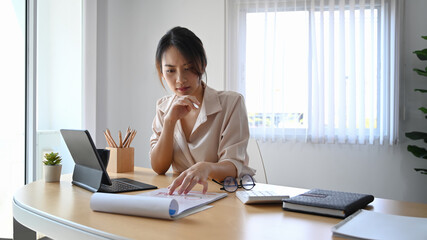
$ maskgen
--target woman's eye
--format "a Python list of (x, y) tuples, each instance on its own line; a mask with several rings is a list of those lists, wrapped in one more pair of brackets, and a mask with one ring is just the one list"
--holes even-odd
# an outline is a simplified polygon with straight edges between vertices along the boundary
[(165, 71), (167, 72), (165, 73), (171, 73), (175, 72), (175, 70), (169, 69)]

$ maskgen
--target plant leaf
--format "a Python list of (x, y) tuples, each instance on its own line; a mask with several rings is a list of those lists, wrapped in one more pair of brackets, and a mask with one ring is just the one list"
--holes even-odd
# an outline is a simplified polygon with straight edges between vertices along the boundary
[(408, 145), (407, 150), (413, 154), (415, 156), (419, 158), (422, 158), (427, 159), (427, 150), (423, 148), (413, 145)]
[(427, 40), (427, 36), (420, 36), (424, 39)]
[(423, 107), (419, 107), (421, 108), (417, 108), (425, 114), (427, 114), (427, 108)]
[(414, 89), (414, 91), (417, 91), (423, 93), (427, 93), (427, 90), (425, 89)]
[(422, 174), (427, 174), (427, 169), (415, 168), (414, 170), (421, 173)]
[(420, 69), (418, 69), (414, 68), (413, 71), (418, 72), (416, 73), (422, 76), (427, 76), (427, 72)]
[(405, 133), (405, 136), (410, 139), (415, 140), (427, 139), (427, 133), (415, 131), (411, 132), (409, 132)]
[(422, 49), (424, 50), (417, 50), (412, 53), (416, 54), (419, 59), (423, 61), (427, 60), (427, 49)]
[(45, 153), (43, 162), (45, 165), (56, 165), (60, 164), (62, 159), (60, 155), (59, 157), (59, 153), (56, 153), (52, 152), (50, 153)]

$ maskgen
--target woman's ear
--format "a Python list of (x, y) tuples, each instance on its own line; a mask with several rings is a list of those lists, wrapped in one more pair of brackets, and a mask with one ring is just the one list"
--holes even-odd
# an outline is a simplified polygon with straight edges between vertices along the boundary
[(165, 79), (162, 69), (160, 69), (160, 74), (159, 75), (162, 80), (166, 80)]

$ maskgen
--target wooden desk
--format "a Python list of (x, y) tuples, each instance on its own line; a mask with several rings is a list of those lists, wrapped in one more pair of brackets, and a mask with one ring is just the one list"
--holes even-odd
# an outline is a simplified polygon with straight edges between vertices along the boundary
[[(89, 203), (92, 193), (71, 184), (71, 175), (64, 175), (59, 183), (46, 183), (42, 180), (31, 183), (23, 187), (15, 194), (13, 203), (15, 223), (56, 239), (218, 239), (332, 239), (331, 228), (341, 220), (335, 218), (283, 211), (280, 204), (268, 205), (243, 205), (234, 193), (225, 198), (213, 203), (213, 208), (197, 213), (175, 221), (163, 220), (106, 213), (94, 212), (90, 209)], [(418, 217), (427, 217), (427, 204), (402, 202), (377, 198), (367, 208), (379, 212)], [(135, 168), (135, 172), (130, 174), (111, 174), (111, 178), (126, 177), (155, 185), (160, 188), (167, 187), (176, 176), (169, 173), (164, 176), (157, 175), (151, 169)], [(306, 191), (306, 189), (279, 187), (292, 196)], [(209, 191), (219, 192), (219, 185), (212, 182), (209, 185)], [(261, 183), (255, 187), (262, 187)], [(135, 194), (140, 192), (128, 193)]]

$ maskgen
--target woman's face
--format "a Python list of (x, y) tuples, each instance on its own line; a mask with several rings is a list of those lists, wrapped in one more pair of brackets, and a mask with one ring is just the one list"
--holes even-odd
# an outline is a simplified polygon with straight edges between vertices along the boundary
[(198, 75), (193, 72), (192, 69), (193, 63), (187, 61), (182, 55), (179, 50), (172, 46), (165, 51), (162, 57), (162, 75), (170, 89), (178, 96), (191, 95), (199, 97), (202, 92), (202, 88), (201, 81)]

